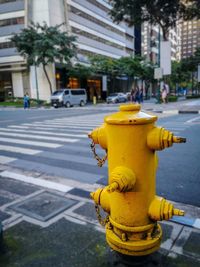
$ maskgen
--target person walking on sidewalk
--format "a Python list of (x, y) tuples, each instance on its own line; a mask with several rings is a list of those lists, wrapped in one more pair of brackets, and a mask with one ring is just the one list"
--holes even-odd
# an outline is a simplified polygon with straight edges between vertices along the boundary
[(28, 95), (29, 94), (25, 94), (23, 100), (24, 105), (24, 109), (26, 109), (30, 107), (30, 99)]
[(167, 89), (164, 83), (161, 95), (162, 99), (163, 104), (164, 103), (168, 103), (166, 102), (167, 96)]

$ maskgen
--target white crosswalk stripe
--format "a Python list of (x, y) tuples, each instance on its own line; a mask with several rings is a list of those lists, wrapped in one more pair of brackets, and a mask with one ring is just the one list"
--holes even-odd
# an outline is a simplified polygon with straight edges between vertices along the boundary
[[(34, 124), (31, 128), (31, 126), (20, 126), (10, 125), (7, 127), (13, 129), (11, 130), (16, 129), (27, 129), (42, 130), (47, 130), (52, 131), (59, 130), (58, 127), (45, 127), (39, 126), (41, 127), (35, 127)], [(87, 134), (89, 130), (74, 129), (67, 128), (67, 130), (66, 128), (67, 132), (74, 132), (81, 133), (85, 133)], [(61, 129), (62, 131), (62, 128)]]
[(42, 152), (41, 150), (37, 150), (25, 148), (17, 147), (12, 146), (0, 145), (0, 150), (3, 151), (9, 151), (11, 152), (25, 154), (30, 155), (34, 155)]
[[(89, 146), (91, 141), (88, 137), (89, 132), (103, 123), (103, 115), (91, 115), (87, 116), (79, 116), (67, 118), (57, 118), (49, 120), (34, 121), (33, 123), (24, 123), (17, 125), (9, 125), (6, 127), (0, 127), (0, 154), (5, 154), (4, 158), (0, 158), (0, 164), (6, 164), (14, 168), (25, 169), (28, 171), (35, 171), (38, 173), (47, 173), (47, 175), (59, 176), (72, 180), (85, 183), (94, 183), (103, 177), (101, 172), (104, 170), (107, 165), (106, 163), (99, 174), (96, 160), (95, 160)], [(98, 154), (103, 157), (104, 151), (102, 149)]]
[(58, 124), (51, 122), (53, 123), (48, 123), (48, 124), (44, 122), (40, 122), (42, 123), (35, 123), (31, 124), (27, 123), (22, 125), (27, 126), (40, 126), (40, 124), (43, 128), (46, 127), (50, 127), (48, 126), (55, 128), (69, 128), (73, 129), (71, 128), (77, 129), (75, 128), (80, 129), (91, 129), (95, 127), (91, 126), (75, 126), (72, 124), (62, 125), (64, 124)]
[(49, 137), (38, 135), (24, 134), (4, 132), (0, 132), (0, 135), (8, 136), (19, 137), (24, 137), (29, 139), (31, 138), (35, 139), (46, 140), (51, 141), (49, 140), (57, 141), (68, 142), (73, 143), (78, 141), (78, 139), (63, 138), (59, 137)]
[(0, 156), (0, 164), (6, 164), (16, 160), (16, 158), (9, 157), (5, 156)]
[[(48, 135), (59, 136), (75, 137), (78, 138), (85, 138), (88, 136), (85, 134), (77, 134), (61, 133), (55, 132), (43, 131), (29, 130), (28, 133), (32, 133)], [(12, 129), (12, 132), (18, 132), (27, 133), (27, 130), (25, 129)], [(10, 132), (10, 129), (6, 128), (1, 128), (0, 126), (0, 131)]]
[(0, 137), (0, 142), (5, 142), (18, 144), (22, 144), (34, 146), (46, 147), (51, 148), (57, 148), (62, 146), (61, 144), (51, 143), (41, 142), (31, 141), (18, 139), (8, 138), (4, 138)]

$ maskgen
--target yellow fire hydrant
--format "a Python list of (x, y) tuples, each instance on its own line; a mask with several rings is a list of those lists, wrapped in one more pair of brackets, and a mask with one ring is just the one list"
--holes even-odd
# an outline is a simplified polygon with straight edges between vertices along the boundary
[[(141, 106), (138, 104), (120, 105), (120, 111), (105, 118), (102, 126), (93, 130), (89, 135), (92, 140), (91, 146), (100, 167), (108, 158), (108, 185), (104, 188), (100, 188), (90, 194), (94, 201), (98, 217), (100, 223), (106, 227), (106, 238), (108, 243), (112, 249), (123, 254), (138, 256), (147, 255), (157, 250), (160, 246), (162, 235), (162, 230), (157, 221), (166, 220), (170, 219), (174, 215), (184, 215), (184, 211), (177, 209), (169, 202), (165, 199), (156, 195), (156, 173), (158, 162), (156, 151), (172, 146), (173, 143), (179, 143), (186, 142), (185, 138), (178, 137), (174, 136), (171, 132), (163, 128), (155, 126), (156, 116), (150, 115), (140, 111)], [(103, 159), (99, 158), (95, 151), (95, 144), (99, 144), (107, 153)], [(103, 220), (100, 213), (100, 207), (108, 214), (107, 218)]]

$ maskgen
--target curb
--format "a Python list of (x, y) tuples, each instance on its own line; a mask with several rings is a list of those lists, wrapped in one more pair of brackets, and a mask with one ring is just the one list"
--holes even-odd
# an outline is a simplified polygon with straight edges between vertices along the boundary
[(193, 218), (185, 217), (173, 216), (171, 220), (170, 218), (170, 221), (175, 223), (184, 225), (185, 226), (191, 227), (196, 229), (200, 229), (200, 218)]
[(158, 113), (171, 114), (200, 114), (200, 110), (152, 110), (152, 112)]
[[(55, 190), (64, 193), (74, 194), (81, 197), (88, 198), (90, 190), (79, 189), (75, 187), (70, 186), (61, 184), (56, 182), (53, 182), (39, 178), (35, 179), (35, 177), (18, 174), (7, 171), (2, 171), (0, 174), (3, 178), (4, 177), (16, 180), (30, 184), (35, 185), (52, 190)], [(194, 218), (186, 217), (174, 216), (168, 221), (197, 229), (200, 229), (200, 218)]]

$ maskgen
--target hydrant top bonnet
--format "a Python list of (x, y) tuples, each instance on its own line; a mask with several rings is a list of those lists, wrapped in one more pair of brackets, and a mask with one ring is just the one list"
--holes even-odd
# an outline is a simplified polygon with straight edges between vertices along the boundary
[(140, 111), (141, 107), (141, 105), (137, 104), (129, 104), (125, 105), (121, 105), (120, 107), (120, 111), (114, 114), (105, 117), (104, 121), (108, 124), (128, 125), (147, 124), (154, 122), (157, 120), (157, 116), (150, 115)]

